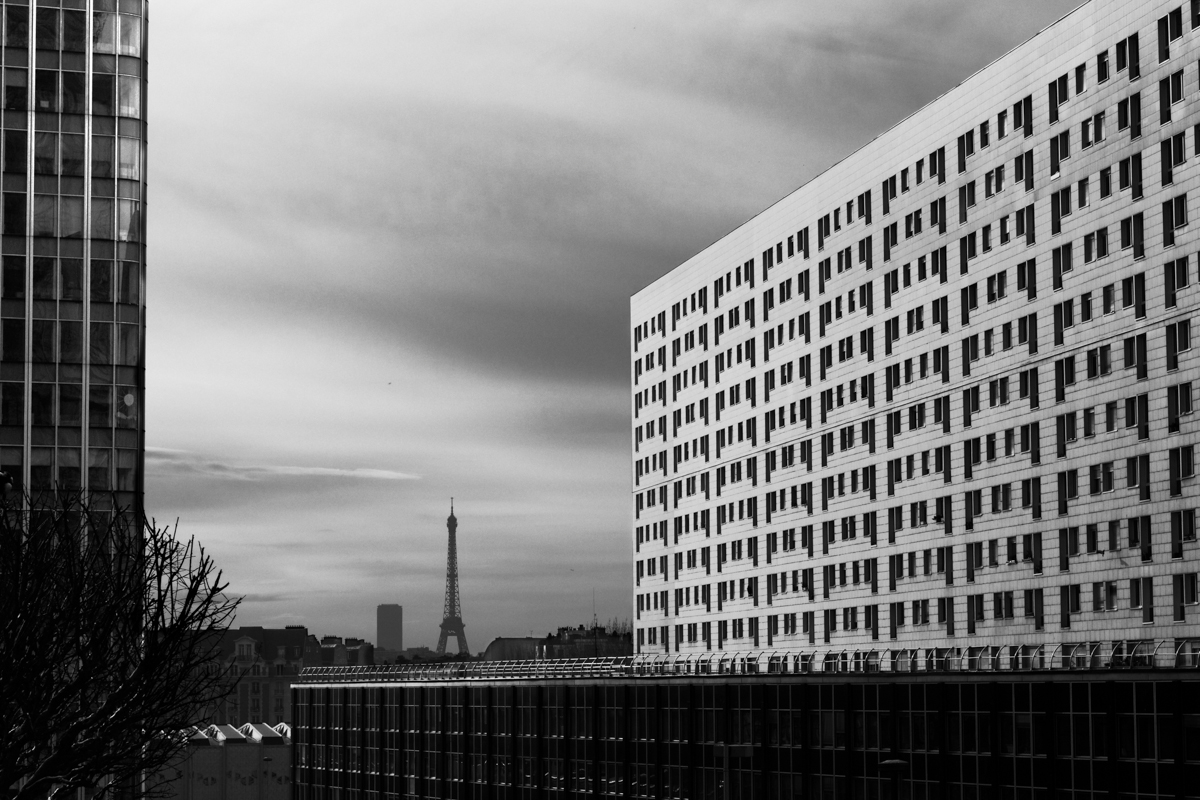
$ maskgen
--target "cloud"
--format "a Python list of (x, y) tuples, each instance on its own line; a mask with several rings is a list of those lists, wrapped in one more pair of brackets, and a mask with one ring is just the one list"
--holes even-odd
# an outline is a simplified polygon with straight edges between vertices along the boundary
[(274, 465), (246, 465), (232, 464), (204, 457), (188, 451), (155, 447), (146, 447), (147, 470), (153, 470), (158, 477), (174, 476), (183, 477), (205, 476), (231, 480), (254, 481), (283, 476), (289, 477), (340, 478), (395, 481), (406, 480), (419, 480), (421, 476), (396, 471), (370, 468), (341, 468)]
[(272, 593), (250, 592), (242, 596), (242, 602), (247, 603), (260, 604), (286, 602), (290, 602), (295, 600), (295, 595), (287, 593)]

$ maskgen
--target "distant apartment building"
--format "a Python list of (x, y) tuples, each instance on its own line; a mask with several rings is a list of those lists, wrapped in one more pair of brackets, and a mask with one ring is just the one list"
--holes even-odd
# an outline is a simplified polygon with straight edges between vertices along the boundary
[(1160, 639), (1188, 651), (1200, 642), (1196, 537), (1199, 350), (1192, 347), (1191, 317), (1200, 307), (1200, 226), (1190, 223), (1200, 204), (1200, 7), (1192, 4), (1095, 0), (1007, 54), (639, 292), (631, 300), (631, 507), (638, 653), (781, 652), (872, 659), (885, 650), (1013, 654), (1029, 648), (1084, 650)]
[(240, 677), (236, 691), (216, 713), (213, 722), (220, 720), (236, 725), (247, 723), (288, 724), (292, 723), (290, 687), (304, 666), (322, 665), (322, 648), (303, 626), (289, 626), (283, 629), (244, 627), (227, 631), (221, 643), (222, 663), (227, 674)]
[(351, 637), (344, 638), (330, 635), (322, 637), (320, 641), (320, 654), (321, 664), (328, 666), (350, 666), (375, 664), (374, 647), (371, 643), (359, 638)]
[(498, 637), (489, 644), (482, 656), (483, 660), (491, 661), (508, 660), (546, 660), (596, 658), (612, 658), (632, 655), (632, 641), (630, 633), (611, 632), (599, 625), (586, 627), (581, 625), (577, 627), (560, 627), (556, 634), (548, 634), (545, 638), (523, 637)]

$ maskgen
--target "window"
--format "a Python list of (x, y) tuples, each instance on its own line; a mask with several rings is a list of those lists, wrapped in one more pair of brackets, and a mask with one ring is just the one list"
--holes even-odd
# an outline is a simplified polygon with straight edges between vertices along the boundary
[(1071, 215), (1071, 206), (1072, 192), (1071, 187), (1067, 187), (1055, 192), (1051, 196), (1051, 210), (1052, 214), (1051, 231), (1052, 236), (1061, 233), (1061, 220)]
[(1174, 621), (1185, 621), (1186, 616), (1185, 605), (1196, 605), (1200, 600), (1200, 592), (1198, 592), (1198, 573), (1172, 575), (1173, 587)]
[(1058, 514), (1061, 516), (1068, 514), (1068, 501), (1078, 498), (1078, 474), (1075, 469), (1058, 472)]
[(1096, 59), (1097, 65), (1097, 82), (1100, 83), (1106, 82), (1109, 78), (1109, 55), (1107, 49), (1097, 55)]
[(1143, 214), (1138, 213), (1121, 220), (1121, 249), (1133, 249), (1133, 254), (1135, 259), (1145, 258), (1144, 237), (1144, 221)]
[(1073, 270), (1073, 246), (1069, 242), (1056, 248), (1052, 252), (1052, 288), (1057, 291), (1063, 288), (1062, 276)]
[(994, 275), (987, 278), (987, 299), (988, 303), (993, 303), (1006, 297), (1006, 272), (1002, 271)]
[(1168, 371), (1173, 371), (1179, 368), (1178, 355), (1190, 349), (1190, 320), (1183, 320), (1168, 324), (1166, 328), (1166, 358)]
[(1137, 139), (1141, 137), (1141, 102), (1140, 93), (1135, 93), (1118, 102), (1118, 131), (1129, 129), (1131, 139)]
[(1068, 299), (1055, 305), (1053, 310), (1054, 314), (1054, 342), (1055, 346), (1059, 346), (1063, 344), (1065, 330), (1074, 326), (1074, 303), (1073, 299)]
[(1065, 458), (1067, 455), (1067, 444), (1077, 440), (1076, 412), (1070, 412), (1056, 417), (1057, 445), (1057, 458)]
[(1161, 182), (1163, 186), (1171, 185), (1174, 181), (1174, 169), (1186, 162), (1186, 144), (1185, 133), (1181, 132), (1165, 139), (1160, 143), (1161, 155), (1160, 161), (1161, 167)]
[(1087, 352), (1087, 370), (1089, 379), (1095, 379), (1102, 376), (1107, 375), (1111, 372), (1111, 345), (1105, 345), (1092, 349)]
[(1101, 142), (1104, 138), (1104, 127), (1103, 129), (1104, 116), (1103, 112), (1082, 121), (1081, 126), (1081, 148), (1088, 149), (1094, 144)]
[(1014, 172), (1013, 170), (1014, 181), (1019, 182), (1023, 182), (1026, 191), (1032, 191), (1034, 187), (1033, 150), (1017, 155), (1013, 163)]
[(1160, 124), (1166, 124), (1172, 121), (1173, 111), (1172, 106), (1182, 102), (1184, 93), (1183, 86), (1183, 70), (1179, 71), (1161, 80), (1159, 86), (1160, 110)]
[(1069, 614), (1079, 613), (1081, 610), (1081, 585), (1076, 584), (1066, 587), (1067, 606)]
[(1113, 462), (1103, 462), (1103, 463), (1091, 466), (1089, 469), (1090, 495), (1096, 495), (1114, 491), (1114, 466)]
[(1158, 20), (1158, 62), (1162, 63), (1170, 60), (1170, 42), (1182, 38), (1183, 32), (1182, 6), (1173, 10)]
[(1180, 431), (1181, 417), (1192, 414), (1192, 385), (1190, 381), (1168, 387), (1168, 431), (1174, 433)]
[(1187, 197), (1186, 193), (1163, 202), (1162, 206), (1163, 214), (1163, 225), (1164, 247), (1173, 246), (1175, 242), (1175, 231), (1187, 225)]
[(1119, 189), (1132, 189), (1133, 199), (1140, 199), (1143, 195), (1142, 164), (1142, 158), (1139, 152), (1119, 161)]
[(967, 159), (974, 155), (975, 150), (974, 139), (974, 131), (973, 129), (958, 137), (958, 164), (960, 173), (965, 172), (966, 168)]
[(1150, 500), (1149, 455), (1133, 456), (1126, 459), (1127, 482), (1126, 489), (1139, 489), (1139, 500)]
[(1014, 129), (1021, 128), (1025, 137), (1030, 137), (1033, 133), (1032, 95), (1030, 95), (1013, 104), (1013, 119)]
[(1127, 370), (1135, 368), (1138, 380), (1145, 380), (1148, 376), (1147, 339), (1145, 333), (1125, 338), (1123, 342), (1124, 360), (1124, 367)]
[(1177, 497), (1182, 494), (1182, 481), (1194, 477), (1195, 473), (1194, 466), (1194, 447), (1190, 445), (1169, 449), (1169, 486), (1170, 496)]
[(1067, 160), (1070, 156), (1070, 143), (1069, 130), (1065, 130), (1050, 139), (1051, 177), (1059, 175), (1061, 162)]
[(1060, 106), (1068, 100), (1068, 75), (1065, 74), (1050, 82), (1048, 87), (1049, 101), (1049, 120), (1052, 124), (1058, 122)]
[(1056, 402), (1065, 402), (1065, 388), (1075, 384), (1075, 357), (1072, 355), (1055, 362), (1055, 376)]
[(1035, 300), (1037, 295), (1036, 288), (1036, 259), (1031, 259), (1017, 264), (1017, 291), (1025, 291), (1027, 294), (1027, 300)]
[(1118, 42), (1116, 46), (1116, 73), (1128, 69), (1128, 77), (1130, 81), (1137, 80), (1140, 76), (1139, 34), (1135, 33), (1130, 36)]
[(1117, 581), (1108, 581), (1095, 585), (1101, 589), (1103, 600), (1103, 610), (1108, 611), (1113, 611), (1117, 609), (1118, 595)]
[(1130, 609), (1142, 609), (1142, 623), (1150, 623), (1154, 622), (1153, 610), (1152, 577), (1145, 578), (1135, 578), (1130, 581)]

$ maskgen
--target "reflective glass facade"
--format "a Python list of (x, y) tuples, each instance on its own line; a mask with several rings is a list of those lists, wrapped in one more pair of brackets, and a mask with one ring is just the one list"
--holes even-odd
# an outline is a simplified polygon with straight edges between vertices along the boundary
[(3, 175), (0, 219), (0, 466), (33, 494), (53, 488), (105, 493), (92, 502), (103, 503), (111, 491), (121, 507), (140, 507), (143, 487), (145, 278), (146, 50), (147, 8), (145, 0), (41, 0), (36, 4), (6, 0), (2, 6), (3, 109), (0, 154)]
[[(406, 676), (393, 682), (339, 668), (294, 687), (295, 793), (302, 800), (361, 798), (550, 798), (560, 797), (813, 799), (1032, 800), (1043, 798), (1200, 798), (1200, 687), (1194, 670), (888, 675), (737, 676), (425, 681)], [(888, 760), (905, 762), (899, 773), (889, 772)]]

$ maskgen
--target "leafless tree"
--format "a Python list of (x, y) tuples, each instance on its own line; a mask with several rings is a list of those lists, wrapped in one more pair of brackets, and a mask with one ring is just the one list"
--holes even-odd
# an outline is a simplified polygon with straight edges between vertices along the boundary
[(70, 796), (79, 787), (93, 788), (99, 798), (132, 788), (153, 795), (155, 775), (185, 747), (188, 728), (204, 721), (205, 711), (228, 695), (234, 685), (220, 670), (218, 650), (223, 630), (229, 627), (240, 599), (226, 596), (222, 575), (209, 554), (193, 539), (179, 540), (175, 526), (163, 526), (127, 513), (106, 511), (78, 499), (33, 500), (26, 498), (0, 500), (0, 772), (0, 797), (40, 799)]
[(608, 622), (607, 629), (610, 634), (620, 636), (631, 636), (633, 628), (632, 621), (629, 617), (621, 618), (614, 617)]

